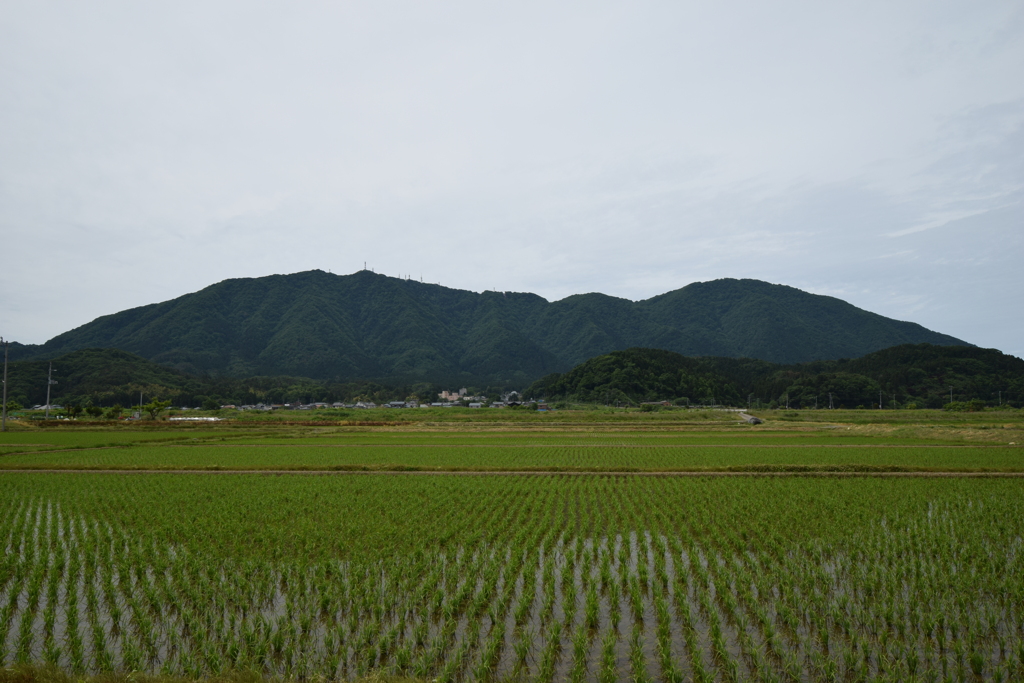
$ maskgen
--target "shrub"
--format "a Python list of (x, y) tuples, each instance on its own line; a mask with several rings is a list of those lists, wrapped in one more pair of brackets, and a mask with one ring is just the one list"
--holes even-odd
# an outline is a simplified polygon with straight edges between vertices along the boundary
[(971, 401), (965, 402), (954, 402), (948, 403), (943, 406), (944, 410), (956, 412), (980, 412), (984, 410), (986, 405), (985, 402), (979, 399), (972, 399)]

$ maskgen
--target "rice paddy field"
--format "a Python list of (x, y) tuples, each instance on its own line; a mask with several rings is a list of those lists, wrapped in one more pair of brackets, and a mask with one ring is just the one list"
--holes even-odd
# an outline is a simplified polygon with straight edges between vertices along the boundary
[(489, 471), (615, 472), (630, 471), (675, 472), (776, 470), (781, 471), (987, 471), (1024, 472), (1024, 450), (1011, 446), (962, 446), (774, 445), (756, 444), (734, 445), (536, 445), (527, 442), (517, 445), (390, 444), (386, 445), (318, 444), (281, 446), (244, 444), (228, 445), (173, 445), (21, 452), (5, 455), (0, 462), (2, 469), (278, 470)]
[[(769, 429), (475, 431), (375, 428), (118, 431), (40, 429), (0, 434), (0, 666), (52, 666), (74, 676), (132, 671), (197, 679), (237, 670), (296, 680), (358, 680), (375, 673), (440, 681), (869, 681), (1021, 680), (1024, 676), (1024, 481), (1015, 432), (987, 433), (983, 439), (954, 430), (926, 434), (768, 425)], [(717, 476), (738, 466), (749, 476)]]

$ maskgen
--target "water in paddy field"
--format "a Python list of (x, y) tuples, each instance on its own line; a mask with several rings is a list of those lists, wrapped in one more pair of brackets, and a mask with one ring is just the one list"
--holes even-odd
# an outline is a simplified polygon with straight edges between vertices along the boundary
[(286, 676), (358, 677), (376, 669), (451, 680), (521, 679), (562, 680), (815, 680), (853, 676), (905, 678), (928, 671), (954, 678), (1019, 679), (1024, 656), (1021, 539), (1008, 524), (987, 527), (985, 500), (928, 505), (912, 516), (883, 518), (839, 545), (816, 540), (798, 545), (727, 537), (713, 544), (641, 531), (604, 537), (576, 537), (543, 530), (518, 545), (477, 544), (366, 563), (324, 562), (304, 565), (210, 558), (129, 535), (102, 520), (70, 516), (56, 503), (28, 498), (7, 503), (0, 519), (0, 657), (4, 666), (19, 662), (52, 663), (68, 671), (136, 670), (198, 676), (237, 667)]

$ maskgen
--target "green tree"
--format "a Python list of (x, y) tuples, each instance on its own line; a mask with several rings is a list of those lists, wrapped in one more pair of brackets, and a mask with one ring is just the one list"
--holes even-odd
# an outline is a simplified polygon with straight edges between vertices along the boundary
[(142, 409), (150, 414), (151, 419), (157, 419), (159, 413), (169, 407), (171, 404), (171, 400), (163, 401), (155, 400), (142, 406)]
[(84, 409), (87, 414), (93, 418), (99, 418), (104, 412), (102, 408), (98, 406), (90, 404)]
[(23, 407), (21, 404), (13, 399), (9, 399), (7, 403), (7, 411), (10, 412), (21, 410)]
[(106, 419), (120, 419), (123, 409), (123, 408), (120, 404), (116, 404), (103, 413)]

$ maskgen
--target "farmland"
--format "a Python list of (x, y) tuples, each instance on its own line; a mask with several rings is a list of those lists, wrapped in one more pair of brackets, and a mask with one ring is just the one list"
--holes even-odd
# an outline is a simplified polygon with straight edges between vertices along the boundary
[[(755, 466), (855, 466), (1017, 472), (1021, 448), (991, 434), (873, 432), (865, 429), (803, 430), (782, 424), (765, 431), (573, 430), (352, 429), (101, 431), (26, 430), (0, 436), (2, 467), (100, 470), (0, 473), (0, 665), (49, 664), (75, 675), (112, 671), (137, 671), (198, 678), (236, 669), (289, 678), (359, 679), (375, 671), (439, 680), (708, 681), (1020, 679), (1024, 674), (1024, 479), (991, 477), (659, 476), (657, 471)], [(421, 469), (421, 476), (351, 475), (330, 468), (393, 466)], [(259, 469), (265, 472), (119, 474), (132, 468)], [(540, 472), (498, 476), (451, 476), (447, 471), (529, 470)], [(654, 476), (601, 472), (601, 468), (646, 470)], [(287, 470), (302, 467), (323, 474), (294, 477)], [(563, 476), (557, 468), (590, 473)]]
[(235, 444), (231, 445), (175, 445), (40, 451), (9, 454), (0, 460), (2, 469), (45, 469), (178, 470), (211, 469), (236, 470), (414, 471), (597, 472), (647, 471), (654, 472), (753, 471), (761, 469), (783, 471), (935, 471), (939, 472), (978, 471), (1024, 472), (1024, 449), (1008, 446), (914, 446), (720, 445), (673, 446), (669, 445), (463, 445), (443, 444), (421, 445), (342, 445), (338, 444), (272, 445)]

